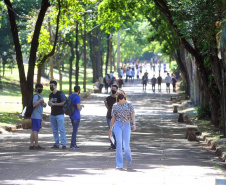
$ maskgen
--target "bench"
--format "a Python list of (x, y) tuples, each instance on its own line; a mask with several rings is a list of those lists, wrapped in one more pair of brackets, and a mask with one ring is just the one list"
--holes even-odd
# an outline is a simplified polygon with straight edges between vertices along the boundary
[(201, 135), (200, 130), (199, 132), (198, 126), (194, 125), (186, 125), (187, 130), (186, 133), (186, 137), (185, 138), (189, 140), (187, 141), (197, 141), (197, 140), (196, 136), (199, 135)]
[(100, 93), (100, 90), (98, 88), (94, 88), (94, 93)]
[(173, 104), (173, 113), (177, 113), (178, 112), (178, 108), (179, 104)]
[(216, 185), (225, 185), (226, 183), (226, 179), (216, 179), (215, 184)]

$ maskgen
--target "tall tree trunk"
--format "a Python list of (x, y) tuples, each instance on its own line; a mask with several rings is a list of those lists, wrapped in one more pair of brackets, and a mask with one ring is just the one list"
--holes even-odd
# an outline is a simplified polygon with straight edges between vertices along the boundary
[(38, 17), (35, 27), (35, 28), (31, 45), (28, 72), (27, 78), (26, 80), (24, 67), (23, 63), (23, 59), (21, 49), (21, 47), (18, 34), (18, 30), (17, 25), (15, 19), (15, 14), (11, 3), (10, 0), (4, 0), (4, 1), (7, 6), (10, 23), (16, 54), (16, 59), (18, 67), (19, 72), (20, 84), (22, 96), (22, 103), (23, 107), (27, 105), (28, 100), (32, 97), (33, 93), (33, 88), (34, 70), (36, 58), (36, 54), (39, 43), (38, 41), (43, 20), (44, 20), (45, 14), (50, 4), (49, 0), (42, 0), (41, 4), (41, 8)]
[(94, 53), (94, 47), (95, 47), (94, 43), (94, 39), (92, 38), (94, 38), (91, 33), (90, 31), (89, 35), (89, 39), (90, 53), (90, 57), (92, 65), (93, 73), (93, 82), (95, 82), (96, 70), (96, 65)]
[(79, 24), (77, 20), (76, 22), (76, 41), (75, 45), (76, 51), (76, 61), (75, 72), (75, 76), (76, 86), (78, 86), (79, 74), (79, 62), (80, 58), (78, 50), (79, 41), (78, 38), (78, 28)]
[(70, 41), (69, 44), (71, 51), (71, 57), (69, 59), (69, 93), (68, 91), (69, 95), (72, 93), (72, 63), (75, 57), (74, 53), (74, 49), (72, 41)]
[[(110, 38), (109, 41), (109, 51), (110, 65), (110, 71), (112, 71), (112, 59), (113, 61), (112, 54), (113, 49), (112, 42), (112, 38)], [(107, 74), (107, 73), (106, 72), (106, 74)]]
[(84, 52), (84, 71), (83, 86), (84, 92), (86, 92), (86, 67), (87, 63), (86, 54), (86, 27), (84, 30), (83, 40)]
[(178, 66), (180, 70), (184, 80), (185, 80), (186, 86), (186, 93), (189, 97), (190, 95), (190, 84), (191, 86), (188, 73), (187, 69), (184, 65), (184, 62), (181, 60), (183, 60), (181, 56), (181, 52), (180, 47), (176, 52), (175, 58), (176, 58)]
[(110, 56), (109, 58), (110, 54), (109, 56), (110, 50), (110, 34), (107, 34), (107, 49), (106, 60), (105, 73), (106, 76), (107, 72), (109, 62), (109, 60)]

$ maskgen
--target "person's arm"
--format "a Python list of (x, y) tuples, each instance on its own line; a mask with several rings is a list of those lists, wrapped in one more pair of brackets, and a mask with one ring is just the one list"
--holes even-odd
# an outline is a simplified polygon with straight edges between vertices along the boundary
[(111, 122), (111, 123), (109, 131), (109, 136), (111, 139), (112, 135), (112, 131), (115, 121), (115, 117), (112, 117)]
[(40, 104), (43, 100), (42, 96), (40, 99), (33, 103), (33, 108), (37, 107), (39, 104), (39, 102)]
[(78, 104), (76, 104), (76, 105), (79, 111), (80, 110), (81, 112), (82, 108), (84, 108), (84, 105)]
[(107, 98), (105, 98), (104, 101), (106, 108), (109, 109), (107, 102)]
[(132, 127), (134, 132), (136, 129), (135, 117), (135, 113), (132, 113), (131, 116), (132, 121), (133, 125)]

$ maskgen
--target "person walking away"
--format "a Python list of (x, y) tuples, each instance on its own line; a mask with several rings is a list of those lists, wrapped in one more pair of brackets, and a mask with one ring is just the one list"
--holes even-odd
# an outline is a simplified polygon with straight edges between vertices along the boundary
[(132, 70), (133, 69), (129, 68), (129, 77), (131, 83), (132, 81)]
[(167, 72), (166, 67), (166, 63), (165, 62), (163, 63), (164, 73), (166, 73)]
[(172, 82), (173, 88), (173, 92), (176, 92), (176, 85), (177, 79), (176, 81), (176, 77), (173, 73), (172, 78)]
[(139, 59), (137, 59), (136, 62), (136, 71), (138, 69), (139, 63)]
[(65, 94), (63, 92), (59, 91), (57, 91), (57, 82), (55, 81), (50, 81), (50, 90), (52, 91), (49, 96), (49, 100), (48, 104), (51, 108), (51, 112), (50, 119), (52, 129), (55, 142), (55, 143), (52, 148), (54, 149), (59, 148), (60, 144), (59, 143), (59, 130), (60, 132), (60, 137), (62, 148), (62, 149), (66, 149), (67, 142), (66, 141), (66, 135), (64, 121), (64, 115), (63, 106), (66, 100)]
[(132, 128), (134, 132), (136, 130), (135, 117), (135, 113), (134, 108), (131, 102), (126, 101), (126, 93), (121, 89), (117, 91), (116, 96), (116, 102), (118, 102), (114, 104), (112, 108), (112, 115), (111, 124), (109, 132), (109, 136), (111, 139), (112, 135), (112, 131), (113, 129), (115, 134), (116, 140), (116, 168), (118, 169), (122, 169), (123, 167), (123, 149), (122, 149), (124, 146), (125, 158), (127, 163), (127, 167), (130, 167), (132, 163), (132, 158), (131, 154), (130, 141), (131, 129), (130, 120), (132, 120), (133, 124)]
[(122, 77), (123, 76), (119, 76), (119, 78), (117, 82), (118, 88), (122, 88), (122, 86), (124, 83)]
[(36, 92), (34, 96), (33, 97), (33, 111), (31, 115), (32, 127), (32, 131), (30, 137), (30, 145), (29, 149), (31, 150), (35, 149), (36, 150), (43, 150), (46, 148), (41, 147), (39, 144), (38, 139), (38, 135), (41, 127), (41, 123), (43, 118), (43, 107), (46, 107), (46, 103), (45, 103), (41, 94), (43, 89), (43, 85), (41, 84), (36, 84), (35, 89)]
[(139, 67), (136, 71), (137, 77), (137, 81), (139, 81), (140, 70)]
[(142, 76), (142, 65), (140, 65), (140, 73)]
[(167, 75), (165, 79), (166, 83), (166, 89), (167, 93), (170, 93), (170, 89), (171, 77), (170, 78), (169, 73), (167, 73)]
[(131, 72), (132, 78), (132, 84), (134, 82), (135, 72), (133, 67)]
[(73, 115), (70, 116), (71, 121), (73, 128), (73, 130), (71, 140), (70, 149), (73, 150), (80, 149), (79, 145), (78, 147), (77, 144), (77, 135), (78, 129), (80, 122), (81, 117), (80, 112), (84, 106), (85, 105), (81, 105), (81, 99), (79, 95), (80, 93), (80, 86), (74, 86), (74, 93), (69, 96), (69, 98), (72, 98), (73, 106), (75, 107), (75, 111), (74, 111)]
[(124, 74), (122, 66), (120, 70), (120, 74), (123, 78), (123, 72)]
[(159, 60), (158, 68), (159, 72), (159, 76), (160, 76), (161, 68), (161, 62)]
[(104, 85), (103, 78), (101, 77), (99, 77), (99, 87), (100, 93), (102, 93), (103, 83)]
[(129, 74), (130, 73), (129, 70), (131, 69), (127, 68), (126, 73), (126, 84), (128, 82)]
[(147, 91), (146, 90), (147, 83), (148, 81), (148, 77), (147, 73), (144, 73), (143, 77), (142, 78), (143, 86), (143, 90)]
[(152, 80), (151, 78), (152, 87), (152, 91), (155, 92), (155, 87), (157, 79), (156, 79), (154, 74)]
[(162, 77), (159, 75), (157, 79), (158, 87), (158, 91), (161, 92), (161, 89)]
[[(111, 92), (112, 94), (105, 99), (104, 100), (105, 105), (107, 109), (107, 113), (106, 117), (109, 130), (110, 129), (110, 125), (112, 116), (111, 117), (113, 103), (114, 105), (116, 102), (116, 93), (118, 89), (118, 86), (117, 85), (113, 85), (112, 88)], [(116, 149), (115, 143), (112, 143), (111, 139), (110, 142), (111, 145), (109, 149)], [(116, 142), (115, 136), (113, 130), (112, 131), (113, 133), (112, 134)]]

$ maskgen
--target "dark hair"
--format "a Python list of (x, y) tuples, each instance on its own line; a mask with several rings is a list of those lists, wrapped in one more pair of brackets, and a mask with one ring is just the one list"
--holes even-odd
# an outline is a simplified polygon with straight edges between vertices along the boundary
[(36, 84), (35, 87), (35, 89), (39, 88), (43, 88), (43, 85), (41, 84)]
[(52, 83), (56, 86), (57, 86), (57, 82), (53, 80), (54, 81), (50, 81), (50, 85)]
[(116, 87), (118, 90), (118, 86), (115, 84), (113, 85), (112, 86), (112, 87)]
[(79, 92), (80, 90), (80, 86), (74, 86), (74, 92)]

